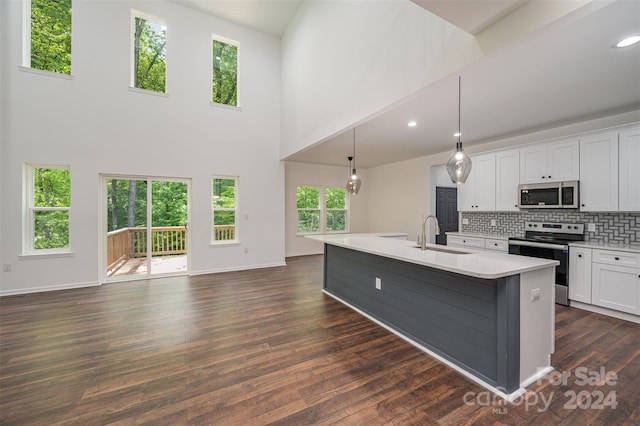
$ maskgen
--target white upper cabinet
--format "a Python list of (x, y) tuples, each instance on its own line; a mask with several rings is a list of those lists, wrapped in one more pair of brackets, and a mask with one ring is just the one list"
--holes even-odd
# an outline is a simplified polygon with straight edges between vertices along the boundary
[(519, 169), (520, 165), (520, 154), (519, 150), (509, 150), (496, 153), (496, 211), (519, 211), (517, 206), (518, 202)]
[(618, 133), (611, 132), (588, 137), (580, 140), (580, 209), (584, 211), (618, 211)]
[(496, 171), (495, 154), (490, 154), (472, 157), (472, 170), (466, 182), (458, 186), (458, 211), (495, 211), (496, 207)]
[(619, 211), (640, 211), (640, 127), (620, 132), (619, 149)]
[(578, 140), (568, 140), (534, 145), (527, 147), (523, 147), (520, 151), (520, 183), (536, 183), (579, 180), (580, 175), (579, 160), (580, 156), (579, 152), (580, 146)]

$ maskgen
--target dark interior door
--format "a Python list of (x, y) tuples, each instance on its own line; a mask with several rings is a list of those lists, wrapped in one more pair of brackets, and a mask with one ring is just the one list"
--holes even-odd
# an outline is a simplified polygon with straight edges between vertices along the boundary
[(440, 234), (436, 236), (436, 244), (445, 245), (447, 244), (447, 239), (446, 232), (458, 232), (457, 190), (457, 188), (447, 187), (436, 187), (436, 214), (440, 227)]

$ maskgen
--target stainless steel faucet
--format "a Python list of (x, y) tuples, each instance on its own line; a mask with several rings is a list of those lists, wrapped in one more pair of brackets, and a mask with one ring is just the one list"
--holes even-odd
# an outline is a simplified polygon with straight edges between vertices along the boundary
[(437, 217), (434, 215), (428, 215), (427, 217), (422, 220), (421, 239), (419, 242), (421, 250), (426, 250), (426, 224), (429, 219), (429, 218), (433, 218), (435, 227), (434, 228), (435, 234), (438, 235), (440, 234), (440, 230)]

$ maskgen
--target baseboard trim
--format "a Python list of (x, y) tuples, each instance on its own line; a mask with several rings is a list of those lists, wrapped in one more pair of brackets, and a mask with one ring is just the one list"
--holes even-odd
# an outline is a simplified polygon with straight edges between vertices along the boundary
[(260, 264), (254, 265), (238, 266), (232, 267), (211, 269), (207, 270), (191, 271), (189, 275), (193, 276), (229, 272), (249, 270), (256, 269), (261, 269), (275, 267), (286, 266), (286, 262), (275, 262), (277, 263)]
[(640, 316), (635, 315), (628, 313), (622, 312), (607, 308), (588, 304), (571, 300), (569, 306), (596, 313), (624, 320), (640, 324)]
[(33, 287), (24, 289), (8, 290), (0, 290), (0, 297), (9, 296), (23, 295), (46, 292), (53, 291), (65, 290), (99, 286), (102, 284), (97, 281), (93, 282), (88, 282), (47, 286)]

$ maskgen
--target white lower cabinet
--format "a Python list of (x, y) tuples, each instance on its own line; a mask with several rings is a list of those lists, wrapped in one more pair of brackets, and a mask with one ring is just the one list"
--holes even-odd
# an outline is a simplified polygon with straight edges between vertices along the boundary
[(470, 248), (480, 250), (488, 250), (508, 253), (508, 243), (507, 239), (493, 238), (474, 237), (458, 235), (447, 235), (447, 246), (463, 248)]
[(640, 315), (640, 253), (635, 252), (575, 247), (570, 247), (569, 274), (569, 300), (580, 302), (621, 312)]
[(450, 246), (466, 248), (480, 249), (483, 250), (484, 248), (484, 238), (478, 237), (468, 237), (456, 235), (447, 235), (447, 245)]
[(613, 251), (593, 250), (592, 277), (592, 304), (634, 314), (640, 314), (640, 254)]
[(570, 247), (569, 272), (569, 299), (585, 303), (592, 304), (592, 250), (588, 248), (582, 248)]

